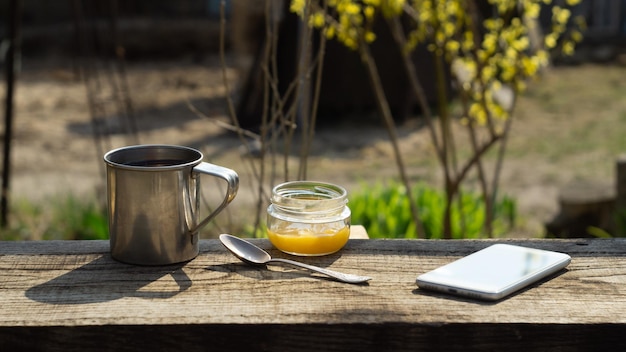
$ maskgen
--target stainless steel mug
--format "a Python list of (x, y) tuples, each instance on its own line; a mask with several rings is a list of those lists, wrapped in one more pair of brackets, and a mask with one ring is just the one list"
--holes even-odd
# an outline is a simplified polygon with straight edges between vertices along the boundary
[[(199, 254), (198, 231), (203, 227), (232, 201), (236, 195), (239, 183), (238, 174), (233, 170), (201, 161), (204, 157), (200, 151), (188, 147), (167, 145), (138, 145), (120, 148), (110, 151), (103, 156), (106, 166), (110, 244), (112, 257), (122, 262), (141, 265), (163, 265), (189, 261)], [(227, 182), (227, 190), (222, 203), (203, 219), (199, 220), (200, 196), (200, 174), (210, 175), (221, 178)]]

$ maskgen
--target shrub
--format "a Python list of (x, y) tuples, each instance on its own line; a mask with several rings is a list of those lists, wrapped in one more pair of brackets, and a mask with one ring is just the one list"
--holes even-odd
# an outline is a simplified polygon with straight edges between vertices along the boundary
[(108, 219), (105, 208), (101, 203), (89, 198), (79, 198), (73, 195), (55, 197), (42, 202), (35, 203), (25, 200), (14, 201), (9, 227), (0, 231), (0, 240), (74, 240), (108, 239)]
[[(406, 190), (400, 183), (391, 182), (387, 184), (379, 183), (373, 186), (363, 185), (359, 191), (351, 193), (349, 206), (352, 211), (352, 223), (363, 225), (367, 230), (370, 238), (416, 238), (416, 225), (412, 220), (409, 199), (406, 194)], [(458, 239), (486, 237), (483, 230), (485, 223), (485, 203), (479, 193), (464, 192), (455, 203), (452, 209), (452, 238)], [(434, 239), (443, 238), (443, 226), (442, 221), (445, 208), (445, 195), (441, 191), (423, 184), (418, 184), (413, 190), (412, 198), (416, 200), (425, 231), (426, 238)], [(501, 236), (514, 225), (516, 208), (515, 201), (508, 197), (504, 197), (495, 203), (494, 212), (494, 233)]]

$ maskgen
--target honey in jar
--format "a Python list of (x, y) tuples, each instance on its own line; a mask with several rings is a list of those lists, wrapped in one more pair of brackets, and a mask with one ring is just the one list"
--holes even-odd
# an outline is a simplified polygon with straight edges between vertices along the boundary
[(277, 185), (272, 191), (272, 203), (267, 210), (267, 232), (269, 240), (278, 249), (289, 254), (304, 256), (319, 256), (334, 253), (344, 247), (348, 240), (350, 233), (350, 210), (347, 206), (347, 193), (344, 188), (333, 184), (313, 181), (294, 181)]

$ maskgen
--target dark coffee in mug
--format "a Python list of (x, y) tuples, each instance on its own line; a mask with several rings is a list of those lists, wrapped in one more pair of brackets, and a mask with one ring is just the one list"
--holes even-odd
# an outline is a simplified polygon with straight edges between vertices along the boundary
[(189, 161), (173, 160), (169, 160), (165, 159), (167, 160), (145, 160), (133, 161), (122, 163), (125, 165), (129, 166), (152, 167), (159, 167), (174, 166), (186, 163)]

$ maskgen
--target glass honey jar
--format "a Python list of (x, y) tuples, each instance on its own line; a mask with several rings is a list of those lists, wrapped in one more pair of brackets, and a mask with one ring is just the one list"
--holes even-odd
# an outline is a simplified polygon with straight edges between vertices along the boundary
[(351, 212), (347, 205), (347, 191), (342, 187), (328, 183), (312, 181), (292, 181), (278, 185), (272, 189), (271, 203), (267, 209), (267, 230), (268, 238), (275, 247), (285, 253), (302, 256), (320, 256), (335, 253), (345, 246), (349, 238), (350, 232), (350, 218)]

